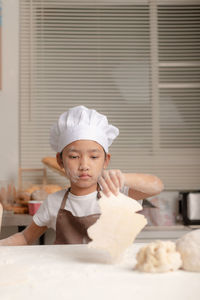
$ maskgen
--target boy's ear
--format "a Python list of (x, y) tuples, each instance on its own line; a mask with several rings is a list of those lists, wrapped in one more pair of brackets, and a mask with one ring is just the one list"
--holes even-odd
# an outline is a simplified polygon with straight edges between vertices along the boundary
[(104, 169), (106, 169), (109, 163), (111, 158), (111, 154), (109, 153), (107, 153), (105, 158), (104, 165)]
[(64, 168), (63, 161), (60, 153), (58, 152), (56, 155), (56, 159), (58, 164), (61, 168)]

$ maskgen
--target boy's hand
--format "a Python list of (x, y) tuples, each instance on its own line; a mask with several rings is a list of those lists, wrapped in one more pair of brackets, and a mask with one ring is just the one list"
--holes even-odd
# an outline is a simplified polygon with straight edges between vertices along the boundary
[(103, 171), (98, 181), (101, 186), (102, 190), (102, 191), (105, 195), (109, 197), (111, 193), (115, 194), (117, 196), (119, 192), (119, 189), (123, 187), (124, 186), (125, 178), (124, 174), (119, 170), (103, 170)]

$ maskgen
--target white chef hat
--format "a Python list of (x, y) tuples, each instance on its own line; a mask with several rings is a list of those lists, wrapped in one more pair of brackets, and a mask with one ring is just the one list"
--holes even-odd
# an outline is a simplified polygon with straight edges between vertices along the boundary
[(119, 132), (118, 128), (109, 124), (106, 116), (99, 113), (93, 109), (89, 109), (83, 106), (77, 106), (72, 108), (68, 111), (61, 114), (58, 120), (52, 127), (50, 133), (50, 144), (53, 150), (57, 152), (61, 152), (67, 145), (77, 140), (92, 140), (98, 143), (104, 148), (105, 152), (108, 152), (108, 148), (112, 143), (114, 139), (118, 136)]

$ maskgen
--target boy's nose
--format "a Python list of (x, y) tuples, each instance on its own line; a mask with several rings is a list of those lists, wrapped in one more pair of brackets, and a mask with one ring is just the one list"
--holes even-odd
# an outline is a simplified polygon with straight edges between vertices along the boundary
[(87, 166), (83, 166), (81, 164), (79, 169), (83, 171), (87, 171), (89, 168)]
[(80, 170), (84, 170), (85, 171), (89, 169), (88, 162), (87, 164), (87, 159), (83, 159), (85, 158), (81, 159), (79, 167)]

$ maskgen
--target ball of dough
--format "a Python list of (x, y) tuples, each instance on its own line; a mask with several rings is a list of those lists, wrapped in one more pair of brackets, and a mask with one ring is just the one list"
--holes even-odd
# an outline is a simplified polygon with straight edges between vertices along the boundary
[(176, 244), (170, 241), (163, 241), (159, 240), (154, 242), (153, 242), (140, 249), (136, 257), (137, 260), (136, 269), (143, 272), (153, 272), (151, 273), (164, 272), (173, 271), (178, 269), (181, 267), (182, 263), (181, 257), (179, 253), (176, 251)]
[(186, 270), (191, 271), (200, 272), (200, 229), (198, 229), (190, 232), (184, 235), (184, 236), (177, 240), (176, 245), (177, 249), (180, 253), (182, 258), (183, 263), (182, 268)]

